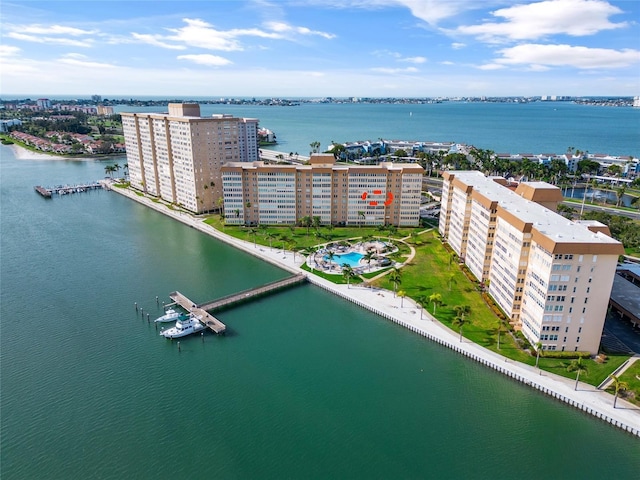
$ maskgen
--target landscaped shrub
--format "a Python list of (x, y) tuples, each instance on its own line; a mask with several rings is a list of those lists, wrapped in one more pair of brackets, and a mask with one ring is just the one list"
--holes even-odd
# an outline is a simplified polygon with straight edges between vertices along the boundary
[[(560, 351), (542, 350), (540, 356), (544, 358), (554, 358), (575, 359), (580, 358), (587, 359), (592, 355), (588, 352), (582, 351)], [(535, 356), (537, 352), (531, 351), (532, 355)]]

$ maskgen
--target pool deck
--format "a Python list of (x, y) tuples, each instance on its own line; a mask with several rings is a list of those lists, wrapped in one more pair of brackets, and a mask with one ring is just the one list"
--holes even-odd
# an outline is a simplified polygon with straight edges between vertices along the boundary
[[(361, 306), (411, 331), (459, 353), (520, 382), (628, 432), (640, 438), (640, 408), (622, 399), (618, 399), (617, 408), (613, 408), (614, 396), (593, 386), (580, 382), (576, 391), (574, 387), (575, 380), (559, 376), (506, 358), (464, 338), (460, 343), (458, 333), (437, 322), (428, 311), (420, 308), (409, 298), (394, 297), (393, 292), (361, 285), (356, 286), (338, 285), (299, 268), (307, 260), (303, 255), (278, 249), (261, 246), (229, 236), (204, 223), (200, 218), (170, 209), (166, 206), (139, 195), (128, 189), (113, 188), (114, 191), (186, 224), (193, 228), (295, 274), (304, 273), (310, 282), (324, 289)], [(409, 262), (413, 256), (409, 256), (405, 262)]]

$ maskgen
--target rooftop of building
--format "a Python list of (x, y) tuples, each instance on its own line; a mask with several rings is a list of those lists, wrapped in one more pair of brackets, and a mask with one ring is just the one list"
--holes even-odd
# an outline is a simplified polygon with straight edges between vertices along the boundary
[[(516, 217), (556, 243), (594, 243), (616, 245), (622, 246), (618, 241), (603, 233), (607, 226), (599, 222), (574, 222), (537, 203), (536, 203), (501, 185), (492, 179), (477, 171), (453, 171), (447, 173), (467, 186), (472, 186), (474, 191), (490, 200), (502, 209)], [(558, 188), (544, 182), (532, 182), (528, 184), (531, 188), (539, 188), (548, 189), (548, 187)]]

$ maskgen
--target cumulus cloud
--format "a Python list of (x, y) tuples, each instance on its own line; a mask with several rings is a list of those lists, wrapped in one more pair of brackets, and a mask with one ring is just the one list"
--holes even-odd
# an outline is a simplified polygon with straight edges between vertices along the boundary
[(415, 73), (419, 71), (416, 67), (399, 68), (376, 67), (371, 69), (371, 71), (379, 73), (390, 74), (398, 74), (411, 73)]
[(169, 44), (161, 40), (161, 37), (149, 34), (144, 34), (132, 33), (132, 37), (140, 42), (159, 47), (168, 49), (181, 50), (187, 49), (184, 45)]
[(168, 34), (148, 34), (132, 33), (133, 38), (141, 42), (167, 49), (185, 49), (187, 46), (219, 51), (242, 51), (245, 47), (240, 43), (239, 38), (244, 37), (251, 37), (280, 40), (291, 40), (298, 36), (319, 36), (331, 40), (335, 35), (319, 31), (315, 31), (305, 27), (293, 26), (283, 22), (266, 22), (265, 29), (255, 28), (222, 30), (215, 28), (212, 24), (200, 19), (183, 18), (185, 25), (179, 28), (167, 28)]
[(115, 68), (115, 65), (104, 63), (99, 62), (91, 61), (85, 55), (74, 53), (69, 54), (65, 55), (58, 59), (58, 63), (75, 66), (84, 67), (92, 69), (110, 69)]
[(404, 62), (418, 64), (422, 64), (427, 62), (427, 57), (417, 56), (415, 57), (408, 57), (399, 59), (399, 61)]
[(15, 56), (20, 52), (20, 48), (14, 46), (6, 45), (2, 44), (4, 45), (0, 45), (0, 57), (6, 57)]
[(95, 34), (98, 31), (92, 30), (85, 30), (77, 28), (59, 25), (53, 25), (45, 26), (38, 24), (34, 24), (32, 25), (23, 25), (18, 27), (20, 32), (28, 34), (41, 35), (63, 35), (78, 36)]
[(278, 33), (287, 34), (311, 35), (318, 36), (328, 39), (332, 39), (336, 37), (336, 35), (326, 32), (312, 30), (306, 27), (299, 27), (290, 25), (283, 22), (266, 22), (264, 26), (268, 29)]
[(529, 40), (541, 38), (556, 34), (564, 34), (572, 36), (585, 36), (594, 34), (601, 31), (622, 28), (627, 26), (627, 22), (613, 23), (609, 21), (609, 17), (623, 12), (618, 7), (614, 6), (603, 0), (546, 0), (540, 2), (518, 5), (493, 11), (492, 15), (502, 21), (492, 22), (487, 22), (477, 25), (460, 26), (454, 31), (459, 34), (471, 35), (490, 42), (506, 38), (512, 40)]
[(54, 45), (58, 45), (82, 47), (91, 47), (93, 43), (93, 39), (76, 39), (44, 36), (30, 35), (17, 32), (9, 32), (5, 34), (6, 37), (21, 41)]
[(181, 55), (176, 58), (179, 60), (185, 60), (193, 62), (200, 65), (211, 66), (224, 66), (233, 63), (227, 59), (222, 57), (209, 54), (192, 54), (190, 55)]
[(619, 68), (627, 67), (640, 62), (640, 51), (630, 49), (616, 50), (600, 48), (591, 48), (579, 46), (563, 45), (526, 44), (500, 50), (501, 58), (495, 59), (495, 63), (501, 65), (529, 65), (540, 70), (543, 66), (550, 67), (560, 67), (569, 66), (581, 69)]

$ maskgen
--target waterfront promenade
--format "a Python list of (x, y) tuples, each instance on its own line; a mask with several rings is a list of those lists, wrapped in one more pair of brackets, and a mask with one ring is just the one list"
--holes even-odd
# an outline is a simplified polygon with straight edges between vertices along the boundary
[(640, 408), (618, 398), (617, 408), (613, 408), (613, 396), (606, 392), (584, 383), (579, 383), (578, 390), (574, 390), (575, 380), (570, 379), (539, 370), (534, 367), (510, 360), (465, 339), (460, 343), (458, 333), (446, 327), (432, 317), (427, 310), (422, 310), (409, 298), (394, 298), (393, 293), (386, 290), (370, 288), (360, 285), (338, 285), (309, 273), (299, 268), (307, 259), (302, 255), (276, 248), (271, 248), (240, 240), (225, 234), (204, 223), (201, 219), (186, 213), (171, 209), (161, 203), (157, 203), (128, 189), (113, 187), (112, 190), (175, 219), (191, 227), (262, 259), (294, 274), (304, 273), (310, 282), (328, 291), (386, 318), (403, 327), (485, 365), (516, 380), (594, 416), (602, 419), (640, 438)]

